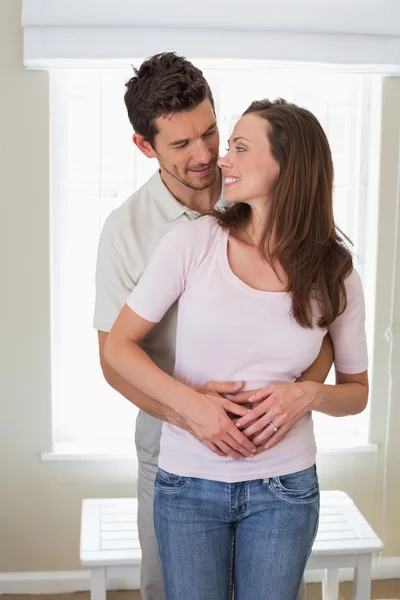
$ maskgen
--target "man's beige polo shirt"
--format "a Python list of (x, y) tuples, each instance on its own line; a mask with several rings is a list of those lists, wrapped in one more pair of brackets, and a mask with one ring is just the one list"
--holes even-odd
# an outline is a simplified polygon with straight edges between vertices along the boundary
[[(128, 296), (140, 279), (155, 249), (163, 237), (171, 228), (180, 223), (197, 218), (200, 214), (189, 209), (176, 200), (163, 183), (158, 170), (145, 184), (109, 215), (105, 223), (100, 237), (96, 273), (96, 295), (94, 321), (94, 328), (100, 331), (109, 332)], [(172, 374), (174, 364), (176, 317), (176, 303), (168, 312), (161, 322), (155, 326), (143, 346), (156, 364), (168, 373)]]

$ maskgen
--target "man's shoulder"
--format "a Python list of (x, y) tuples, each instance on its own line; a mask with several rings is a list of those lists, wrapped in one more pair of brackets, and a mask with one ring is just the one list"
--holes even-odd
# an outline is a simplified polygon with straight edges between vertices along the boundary
[(120, 222), (124, 224), (131, 221), (132, 217), (135, 220), (142, 217), (144, 218), (152, 213), (156, 208), (153, 197), (150, 191), (151, 182), (151, 178), (134, 192), (116, 208), (109, 215), (108, 219), (116, 223)]
[(148, 181), (132, 194), (119, 206), (110, 212), (104, 223), (102, 235), (103, 239), (111, 241), (118, 247), (122, 245), (128, 247), (138, 246), (142, 248), (149, 246), (154, 247), (154, 239), (162, 238), (168, 228), (165, 218), (160, 211), (152, 189), (152, 181), (157, 174), (148, 180)]

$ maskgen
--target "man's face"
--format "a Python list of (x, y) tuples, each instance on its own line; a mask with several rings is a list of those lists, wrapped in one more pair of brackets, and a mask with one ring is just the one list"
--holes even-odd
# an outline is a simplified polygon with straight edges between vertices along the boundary
[(159, 133), (156, 135), (153, 148), (154, 156), (158, 159), (162, 175), (168, 180), (168, 175), (187, 187), (196, 190), (203, 190), (214, 184), (217, 174), (217, 164), (219, 149), (219, 134), (214, 113), (210, 101), (206, 99), (197, 106), (191, 110), (160, 117), (156, 121)]

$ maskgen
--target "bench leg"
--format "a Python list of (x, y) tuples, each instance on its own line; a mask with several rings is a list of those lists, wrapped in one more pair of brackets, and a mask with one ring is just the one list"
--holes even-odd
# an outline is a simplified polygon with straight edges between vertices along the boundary
[(372, 555), (358, 555), (357, 567), (355, 569), (355, 577), (353, 587), (353, 600), (370, 600), (371, 596), (371, 577)]
[(91, 568), (91, 600), (106, 600), (106, 568), (104, 567)]
[(324, 579), (322, 585), (322, 596), (323, 600), (339, 600), (339, 573), (338, 569), (326, 569), (324, 573)]

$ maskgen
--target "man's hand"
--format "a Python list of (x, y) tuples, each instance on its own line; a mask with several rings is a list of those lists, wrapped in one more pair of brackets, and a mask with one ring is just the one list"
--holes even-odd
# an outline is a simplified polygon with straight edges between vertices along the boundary
[(247, 410), (239, 409), (236, 407), (239, 405), (247, 404), (250, 397), (254, 395), (257, 390), (242, 392), (241, 391), (244, 385), (244, 381), (234, 382), (221, 382), (209, 381), (199, 388), (197, 390), (198, 392), (206, 394), (214, 394), (218, 397), (218, 401), (221, 406), (225, 408), (226, 412), (230, 412), (235, 415), (242, 415), (247, 414)]
[[(285, 383), (274, 384), (258, 391), (247, 401), (250, 403), (256, 405), (254, 409), (236, 422), (236, 426), (257, 446), (262, 445), (266, 448), (270, 448), (276, 445), (296, 423), (300, 421), (306, 414), (312, 410), (318, 401), (318, 394), (321, 384), (310, 381), (305, 382)], [(273, 430), (271, 422), (278, 431)]]
[(236, 459), (254, 456), (256, 449), (254, 445), (234, 424), (229, 414), (238, 417), (243, 417), (248, 413), (249, 409), (224, 397), (224, 394), (239, 392), (243, 386), (243, 382), (209, 382), (197, 390), (200, 394), (198, 403), (192, 402), (186, 408), (183, 417), (187, 424), (187, 428), (194, 436), (205, 444), (213, 452), (221, 456), (229, 456)]

